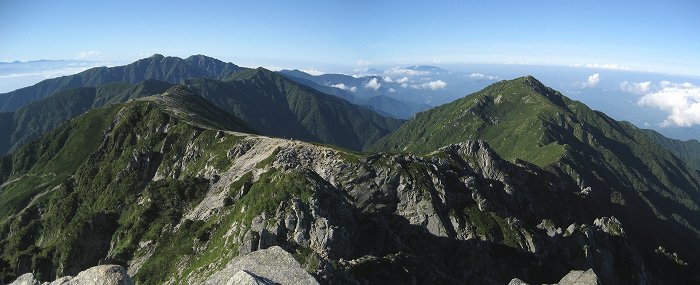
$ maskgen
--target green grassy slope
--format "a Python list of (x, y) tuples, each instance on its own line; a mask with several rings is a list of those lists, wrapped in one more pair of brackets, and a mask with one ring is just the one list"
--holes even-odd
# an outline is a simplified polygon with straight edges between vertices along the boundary
[(10, 150), (14, 149), (53, 129), (67, 120), (85, 112), (90, 109), (95, 98), (96, 92), (95, 88), (73, 88), (60, 91), (53, 95), (44, 99), (31, 103), (20, 108), (14, 113), (14, 126), (12, 135), (10, 139), (12, 144)]
[(515, 80), (497, 83), (488, 87), (481, 91), (451, 103), (440, 106), (418, 114), (398, 130), (378, 142), (372, 149), (427, 153), (447, 144), (460, 142), (470, 139), (485, 139), (504, 157), (508, 159), (520, 158), (542, 166), (555, 162), (564, 154), (564, 147), (552, 137), (547, 128), (556, 123), (568, 111), (562, 97), (551, 92), (529, 78), (520, 78)]
[(0, 144), (0, 155), (10, 152), (50, 131), (74, 117), (94, 108), (161, 93), (173, 85), (172, 84), (154, 80), (147, 80), (134, 85), (126, 83), (109, 83), (96, 88), (86, 87), (63, 89), (50, 96), (33, 102), (19, 108), (13, 113), (5, 113), (11, 117), (0, 122), (6, 126), (0, 134), (0, 141), (5, 142)]
[(13, 113), (5, 112), (7, 113), (0, 113), (0, 155), (6, 153), (9, 149), (11, 145), (11, 137), (14, 127)]

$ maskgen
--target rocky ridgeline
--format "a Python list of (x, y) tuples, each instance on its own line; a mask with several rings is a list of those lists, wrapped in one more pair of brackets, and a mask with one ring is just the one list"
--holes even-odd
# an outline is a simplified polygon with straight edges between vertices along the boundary
[[(228, 171), (218, 173), (203, 171), (205, 175), (220, 177), (200, 204), (188, 214), (189, 218), (207, 220), (225, 211), (225, 189), (246, 173), (254, 173), (251, 183), (255, 183), (260, 174), (273, 169), (283, 172), (302, 173), (313, 192), (307, 201), (298, 197), (280, 202), (273, 212), (261, 212), (248, 224), (233, 224), (228, 239), (239, 246), (238, 254), (243, 255), (273, 246), (280, 246), (291, 251), (308, 248), (309, 255), (304, 266), (318, 278), (326, 282), (341, 279), (376, 281), (380, 276), (355, 276), (373, 266), (382, 267), (406, 266), (416, 280), (456, 283), (460, 276), (478, 275), (489, 267), (497, 273), (484, 279), (496, 283), (508, 278), (506, 272), (518, 276), (509, 263), (498, 258), (484, 259), (479, 255), (493, 255), (495, 251), (504, 251), (503, 260), (518, 255), (522, 262), (545, 263), (557, 269), (546, 269), (529, 277), (540, 278), (549, 270), (565, 273), (575, 266), (591, 267), (601, 272), (605, 280), (618, 280), (631, 274), (615, 272), (610, 263), (617, 259), (628, 259), (636, 266), (631, 273), (639, 280), (646, 280), (645, 269), (634, 249), (628, 247), (622, 238), (622, 227), (615, 217), (596, 218), (594, 214), (576, 209), (587, 202), (585, 198), (558, 188), (556, 182), (548, 180), (549, 174), (524, 163), (517, 165), (500, 159), (484, 142), (474, 141), (448, 146), (427, 157), (404, 155), (378, 154), (364, 157), (306, 143), (258, 137), (249, 137), (228, 153), (235, 163)], [(553, 220), (566, 225), (565, 231), (537, 226)], [(458, 261), (439, 270), (433, 267), (449, 259)], [(250, 186), (242, 185), (233, 200), (245, 195)], [(565, 257), (567, 261), (548, 261), (559, 256)], [(268, 160), (269, 164), (261, 166), (262, 160)]]

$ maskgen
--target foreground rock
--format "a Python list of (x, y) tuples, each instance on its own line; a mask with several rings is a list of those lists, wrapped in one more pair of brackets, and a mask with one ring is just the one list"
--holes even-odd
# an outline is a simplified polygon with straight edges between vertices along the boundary
[[(600, 283), (597, 276), (593, 270), (591, 269), (585, 271), (577, 270), (573, 270), (568, 273), (556, 284), (560, 285), (600, 285)], [(529, 283), (523, 281), (517, 278), (513, 278), (507, 285), (529, 285)]]
[(570, 272), (560, 280), (559, 285), (596, 285), (600, 284), (598, 279), (596, 275), (591, 268), (586, 271), (574, 270)]
[(66, 276), (62, 277), (52, 282), (48, 282), (42, 283), (34, 278), (33, 274), (27, 273), (21, 276), (10, 285), (82, 285), (133, 285), (134, 283), (123, 267), (116, 265), (103, 265), (93, 267), (81, 272), (76, 277)]
[(214, 274), (202, 284), (227, 284), (238, 285), (259, 284), (312, 285), (318, 283), (309, 273), (305, 271), (292, 255), (276, 245), (267, 249), (260, 250), (232, 259), (224, 269)]

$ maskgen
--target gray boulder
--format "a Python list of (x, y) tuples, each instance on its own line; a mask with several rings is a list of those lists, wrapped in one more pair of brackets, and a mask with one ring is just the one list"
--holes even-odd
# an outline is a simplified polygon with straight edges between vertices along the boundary
[(42, 283), (41, 282), (35, 279), (32, 273), (25, 273), (16, 279), (14, 282), (10, 283), (10, 285), (39, 285)]
[(256, 251), (237, 257), (230, 261), (224, 269), (215, 273), (202, 284), (219, 284), (242, 285), (256, 284), (311, 285), (318, 284), (314, 277), (304, 270), (291, 254), (276, 245), (269, 248)]
[(592, 269), (586, 270), (588, 271), (572, 270), (560, 280), (558, 284), (561, 285), (598, 285), (600, 284), (597, 276)]
[[(586, 271), (576, 270), (572, 270), (561, 279), (556, 285), (601, 285), (596, 275), (592, 269), (590, 269)], [(513, 278), (507, 285), (530, 285), (530, 284), (517, 278)]]
[(103, 265), (93, 267), (81, 272), (75, 277), (66, 276), (49, 283), (49, 282), (42, 283), (34, 278), (33, 274), (27, 273), (19, 277), (12, 283), (9, 285), (68, 285), (133, 285), (134, 283), (123, 267), (116, 265)]

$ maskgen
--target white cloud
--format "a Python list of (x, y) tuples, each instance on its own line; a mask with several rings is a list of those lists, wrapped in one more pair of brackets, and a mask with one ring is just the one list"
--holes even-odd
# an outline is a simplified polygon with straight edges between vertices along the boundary
[(674, 83), (666, 81), (661, 81), (659, 85), (659, 89), (640, 98), (638, 104), (642, 106), (651, 106), (669, 113), (667, 117), (661, 124), (662, 127), (674, 125), (676, 126), (689, 127), (700, 123), (700, 87), (690, 83)]
[(394, 82), (391, 77), (387, 77), (389, 76), (385, 77), (384, 76), (383, 80), (388, 83), (390, 83)]
[(435, 80), (437, 81), (432, 81), (427, 83), (412, 85), (411, 84), (411, 88), (418, 89), (427, 89), (436, 90), (445, 88), (447, 85), (447, 83), (441, 80)]
[(580, 67), (591, 68), (600, 69), (621, 70), (631, 70), (631, 68), (629, 67), (616, 64), (604, 64), (594, 63), (591, 63), (587, 64), (572, 64), (569, 66), (576, 67)]
[(397, 91), (393, 88), (389, 88), (389, 90), (388, 91), (392, 93)]
[(84, 59), (93, 58), (101, 56), (101, 53), (97, 51), (92, 50), (90, 51), (80, 51), (77, 57), (79, 59)]
[(302, 69), (299, 71), (301, 71), (308, 74), (315, 76), (317, 76), (325, 74), (324, 72), (316, 70), (310, 69)]
[(589, 76), (588, 77), (586, 81), (587, 82), (576, 82), (575, 85), (576, 85), (580, 88), (591, 88), (595, 87), (599, 84), (600, 80), (600, 74), (598, 73), (596, 73)]
[(371, 88), (375, 90), (377, 90), (380, 88), (381, 84), (377, 79), (378, 78), (373, 78), (363, 86), (366, 88)]
[(472, 73), (467, 75), (467, 77), (474, 79), (483, 80), (495, 80), (499, 78), (496, 76), (487, 75), (480, 73)]
[(408, 82), (409, 80), (409, 78), (408, 77), (404, 77), (402, 78), (401, 78), (397, 80), (396, 79), (396, 83), (400, 84), (404, 84)]
[(600, 74), (598, 73), (596, 73), (591, 75), (587, 78), (587, 82), (586, 83), (588, 87), (593, 87), (597, 86), (600, 81)]
[(408, 84), (406, 83), (402, 83), (400, 86), (403, 88), (407, 88), (408, 86)]
[(649, 92), (652, 86), (651, 81), (632, 83), (634, 82), (623, 81), (622, 83), (621, 81), (619, 88), (624, 92), (638, 94), (645, 94)]
[(329, 86), (344, 90), (348, 91), (355, 92), (357, 91), (357, 87), (353, 86), (351, 87), (346, 85), (342, 83), (337, 83), (339, 84), (333, 84)]

